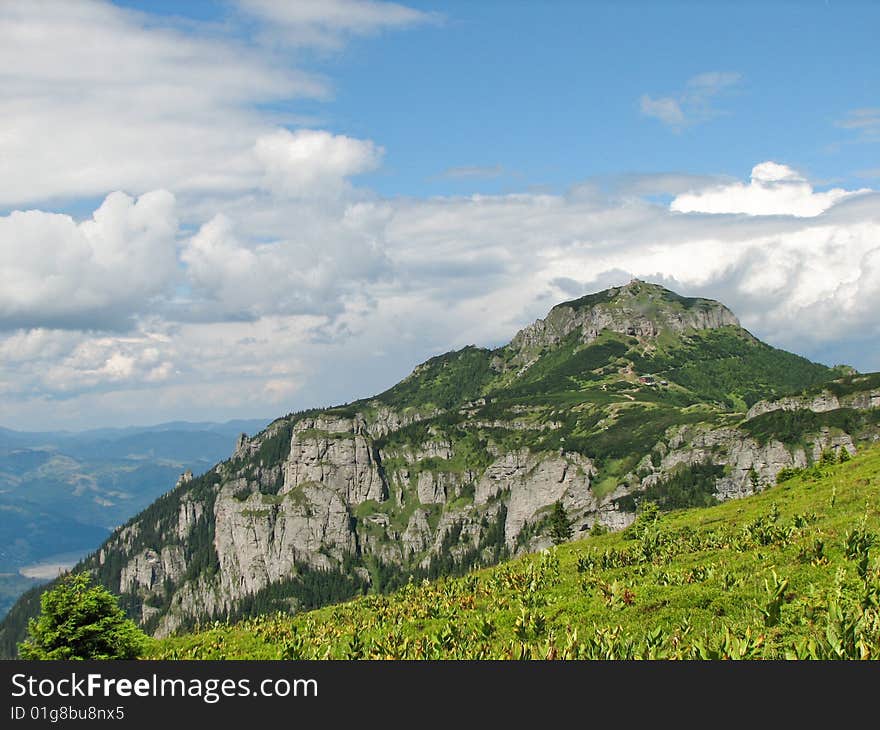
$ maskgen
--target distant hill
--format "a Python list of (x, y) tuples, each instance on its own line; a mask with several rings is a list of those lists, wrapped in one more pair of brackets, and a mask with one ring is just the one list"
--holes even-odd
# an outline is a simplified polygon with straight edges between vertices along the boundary
[(154, 426), (96, 430), (87, 432), (20, 432), (0, 428), (0, 613), (1, 617), (23, 591), (36, 583), (19, 574), (20, 568), (62, 556), (71, 564), (71, 555), (82, 557), (96, 548), (113, 530), (174, 485), (184, 470), (203, 471), (230, 452), (242, 432), (254, 433), (264, 427), (268, 421), (232, 421), (224, 424), (178, 422)]

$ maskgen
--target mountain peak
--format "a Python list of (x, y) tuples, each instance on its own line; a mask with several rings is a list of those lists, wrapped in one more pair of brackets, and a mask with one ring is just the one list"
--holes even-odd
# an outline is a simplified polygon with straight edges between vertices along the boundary
[(546, 318), (540, 319), (520, 331), (510, 344), (521, 351), (539, 349), (554, 345), (574, 331), (580, 331), (582, 342), (589, 343), (596, 339), (603, 330), (640, 338), (656, 338), (661, 332), (669, 331), (681, 334), (689, 330), (713, 329), (726, 326), (741, 327), (738, 319), (726, 306), (714, 300), (695, 297), (684, 297), (660, 285), (635, 278), (625, 285), (611, 288), (558, 304), (551, 309)]

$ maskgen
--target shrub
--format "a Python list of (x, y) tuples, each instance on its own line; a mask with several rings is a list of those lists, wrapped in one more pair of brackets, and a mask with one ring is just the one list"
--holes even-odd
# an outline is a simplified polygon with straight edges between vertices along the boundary
[(66, 576), (55, 588), (44, 593), (41, 598), (41, 615), (29, 621), (29, 637), (18, 646), (22, 659), (42, 660), (135, 659), (143, 652), (148, 638), (124, 613), (117, 603), (117, 599), (104, 586), (92, 585), (90, 575), (85, 572)]

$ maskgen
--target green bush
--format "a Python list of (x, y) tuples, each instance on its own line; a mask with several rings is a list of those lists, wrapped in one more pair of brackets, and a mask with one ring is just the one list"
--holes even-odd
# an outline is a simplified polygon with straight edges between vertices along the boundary
[(112, 594), (102, 586), (92, 584), (88, 573), (68, 574), (55, 588), (44, 593), (41, 598), (41, 615), (29, 621), (29, 637), (19, 645), (19, 654), (23, 659), (42, 660), (135, 659), (144, 651), (148, 637), (125, 615)]

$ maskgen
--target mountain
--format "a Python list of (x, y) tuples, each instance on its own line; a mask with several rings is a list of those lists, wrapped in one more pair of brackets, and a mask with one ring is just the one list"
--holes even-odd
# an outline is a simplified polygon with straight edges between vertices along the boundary
[[(633, 523), (639, 502), (648, 498), (664, 508), (703, 505), (754, 493), (773, 483), (782, 469), (804, 467), (829, 449), (853, 452), (879, 435), (880, 375), (861, 376), (848, 369), (826, 367), (759, 342), (720, 302), (682, 297), (662, 287), (636, 281), (555, 306), (546, 317), (520, 331), (508, 345), (493, 350), (469, 347), (430, 359), (397, 385), (376, 396), (339, 407), (288, 414), (252, 438), (240, 437), (231, 457), (171, 490), (111, 535), (101, 548), (81, 564), (116, 594), (148, 631), (162, 637), (207, 620), (319, 606), (370, 590), (382, 593), (415, 579), (459, 572), (547, 546), (551, 510), (560, 501), (580, 538), (598, 525), (617, 531)], [(38, 591), (32, 591), (12, 610), (3, 625), (3, 650), (9, 652), (37, 607)]]
[(243, 430), (259, 431), (268, 421), (238, 421), (225, 424), (193, 424), (178, 422), (155, 426), (97, 430), (86, 432), (19, 432), (0, 428), (0, 617), (29, 586), (42, 582), (38, 576), (53, 576), (53, 566), (72, 564), (95, 549), (114, 529), (153, 501), (186, 470), (203, 471), (228, 454), (237, 437)]
[(801, 471), (763, 493), (714, 507), (689, 509), (659, 516), (646, 509), (634, 525), (619, 533), (592, 536), (537, 555), (529, 555), (461, 577), (410, 585), (388, 596), (363, 596), (350, 602), (292, 616), (277, 613), (156, 641), (146, 655), (152, 659), (655, 659), (877, 659), (880, 655), (880, 573), (870, 538), (880, 532), (880, 512), (864, 505), (876, 504), (880, 446), (872, 446), (844, 464), (820, 464)]

